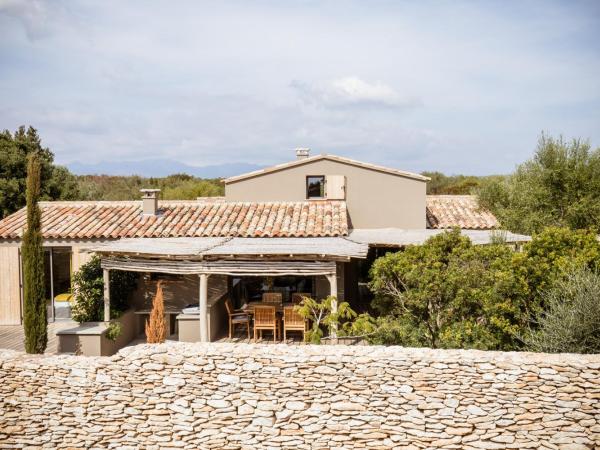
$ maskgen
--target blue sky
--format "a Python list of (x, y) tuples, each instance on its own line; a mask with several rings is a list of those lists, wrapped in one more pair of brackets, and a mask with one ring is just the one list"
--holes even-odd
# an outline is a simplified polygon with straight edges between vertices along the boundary
[(596, 147), (600, 145), (600, 1), (501, 1), (330, 1), (232, 1), (214, 2), (178, 1), (88, 1), (84, 2), (0, 0), (0, 128), (14, 129), (21, 124), (35, 125), (61, 164), (161, 158), (200, 166), (236, 162), (271, 164), (293, 159), (293, 147), (310, 147), (314, 153), (333, 153), (413, 171), (440, 170), (449, 173), (487, 174), (508, 172), (531, 155), (541, 132), (587, 139)]

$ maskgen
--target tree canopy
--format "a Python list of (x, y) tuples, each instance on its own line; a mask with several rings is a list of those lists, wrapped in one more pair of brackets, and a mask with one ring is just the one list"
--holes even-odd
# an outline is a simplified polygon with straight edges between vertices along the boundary
[(468, 238), (461, 236), (458, 229), (432, 237), (423, 245), (408, 246), (404, 251), (389, 253), (375, 261), (372, 267), (370, 288), (376, 293), (375, 307), (382, 313), (396, 317), (407, 330), (396, 334), (410, 337), (412, 344), (436, 347), (495, 349), (510, 349), (516, 347), (515, 335), (527, 321), (525, 304), (528, 285), (512, 267), (512, 250), (506, 245), (473, 246)]
[(26, 128), (22, 125), (13, 135), (7, 130), (0, 133), (0, 219), (23, 207), (26, 202), (27, 157), (32, 154), (37, 154), (41, 166), (40, 193), (40, 200), (77, 199), (78, 191), (75, 178), (65, 167), (53, 165), (54, 155), (47, 147), (43, 147), (37, 132), (33, 127)]
[(408, 246), (405, 250), (387, 254), (377, 259), (372, 266), (370, 287), (376, 295), (373, 306), (381, 315), (375, 319), (361, 320), (363, 331), (371, 332), (371, 342), (402, 345), (459, 348), (475, 348), (495, 350), (514, 350), (522, 347), (521, 337), (526, 334), (532, 320), (537, 321), (552, 305), (546, 304), (549, 290), (569, 277), (573, 270), (600, 271), (600, 243), (592, 231), (561, 228), (550, 228), (534, 235), (519, 253), (503, 243), (487, 245), (474, 245), (457, 230), (440, 234), (431, 238), (422, 245)]
[(533, 158), (518, 166), (514, 174), (505, 178), (494, 178), (487, 181), (479, 190), (478, 194), (480, 205), (494, 213), (503, 227), (512, 231), (529, 234), (540, 231), (547, 226), (568, 227), (572, 229), (598, 228), (600, 221), (600, 148), (592, 150), (589, 143), (578, 140), (567, 141), (542, 135)]

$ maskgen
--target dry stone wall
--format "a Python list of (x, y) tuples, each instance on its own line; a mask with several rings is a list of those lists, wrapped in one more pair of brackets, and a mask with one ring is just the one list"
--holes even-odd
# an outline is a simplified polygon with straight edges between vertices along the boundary
[(208, 344), (177, 343), (152, 346), (144, 345), (126, 348), (113, 357), (31, 356), (8, 351), (0, 354), (0, 448), (239, 449), (463, 448), (468, 449), (538, 448), (573, 450), (600, 447), (600, 356), (557, 355), (369, 347)]

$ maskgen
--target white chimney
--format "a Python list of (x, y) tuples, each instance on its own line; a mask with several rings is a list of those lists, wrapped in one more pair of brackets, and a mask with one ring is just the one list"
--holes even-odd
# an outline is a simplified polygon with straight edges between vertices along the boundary
[(298, 160), (303, 159), (309, 158), (310, 154), (310, 148), (295, 148), (296, 156)]
[(160, 189), (141, 189), (140, 192), (142, 193), (142, 197), (143, 215), (157, 215), (158, 209), (158, 194), (160, 191)]

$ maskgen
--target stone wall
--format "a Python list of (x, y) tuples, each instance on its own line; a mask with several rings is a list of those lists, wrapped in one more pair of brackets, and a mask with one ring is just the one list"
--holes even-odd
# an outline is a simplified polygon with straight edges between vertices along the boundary
[(315, 449), (338, 448), (473, 448), (477, 449), (516, 448), (580, 449), (600, 447), (600, 356), (526, 354), (371, 347), (205, 344), (172, 343), (164, 345), (127, 347), (113, 357), (29, 356), (13, 352), (0, 353), (0, 448), (95, 448), (148, 449), (171, 448), (258, 449), (285, 448)]

